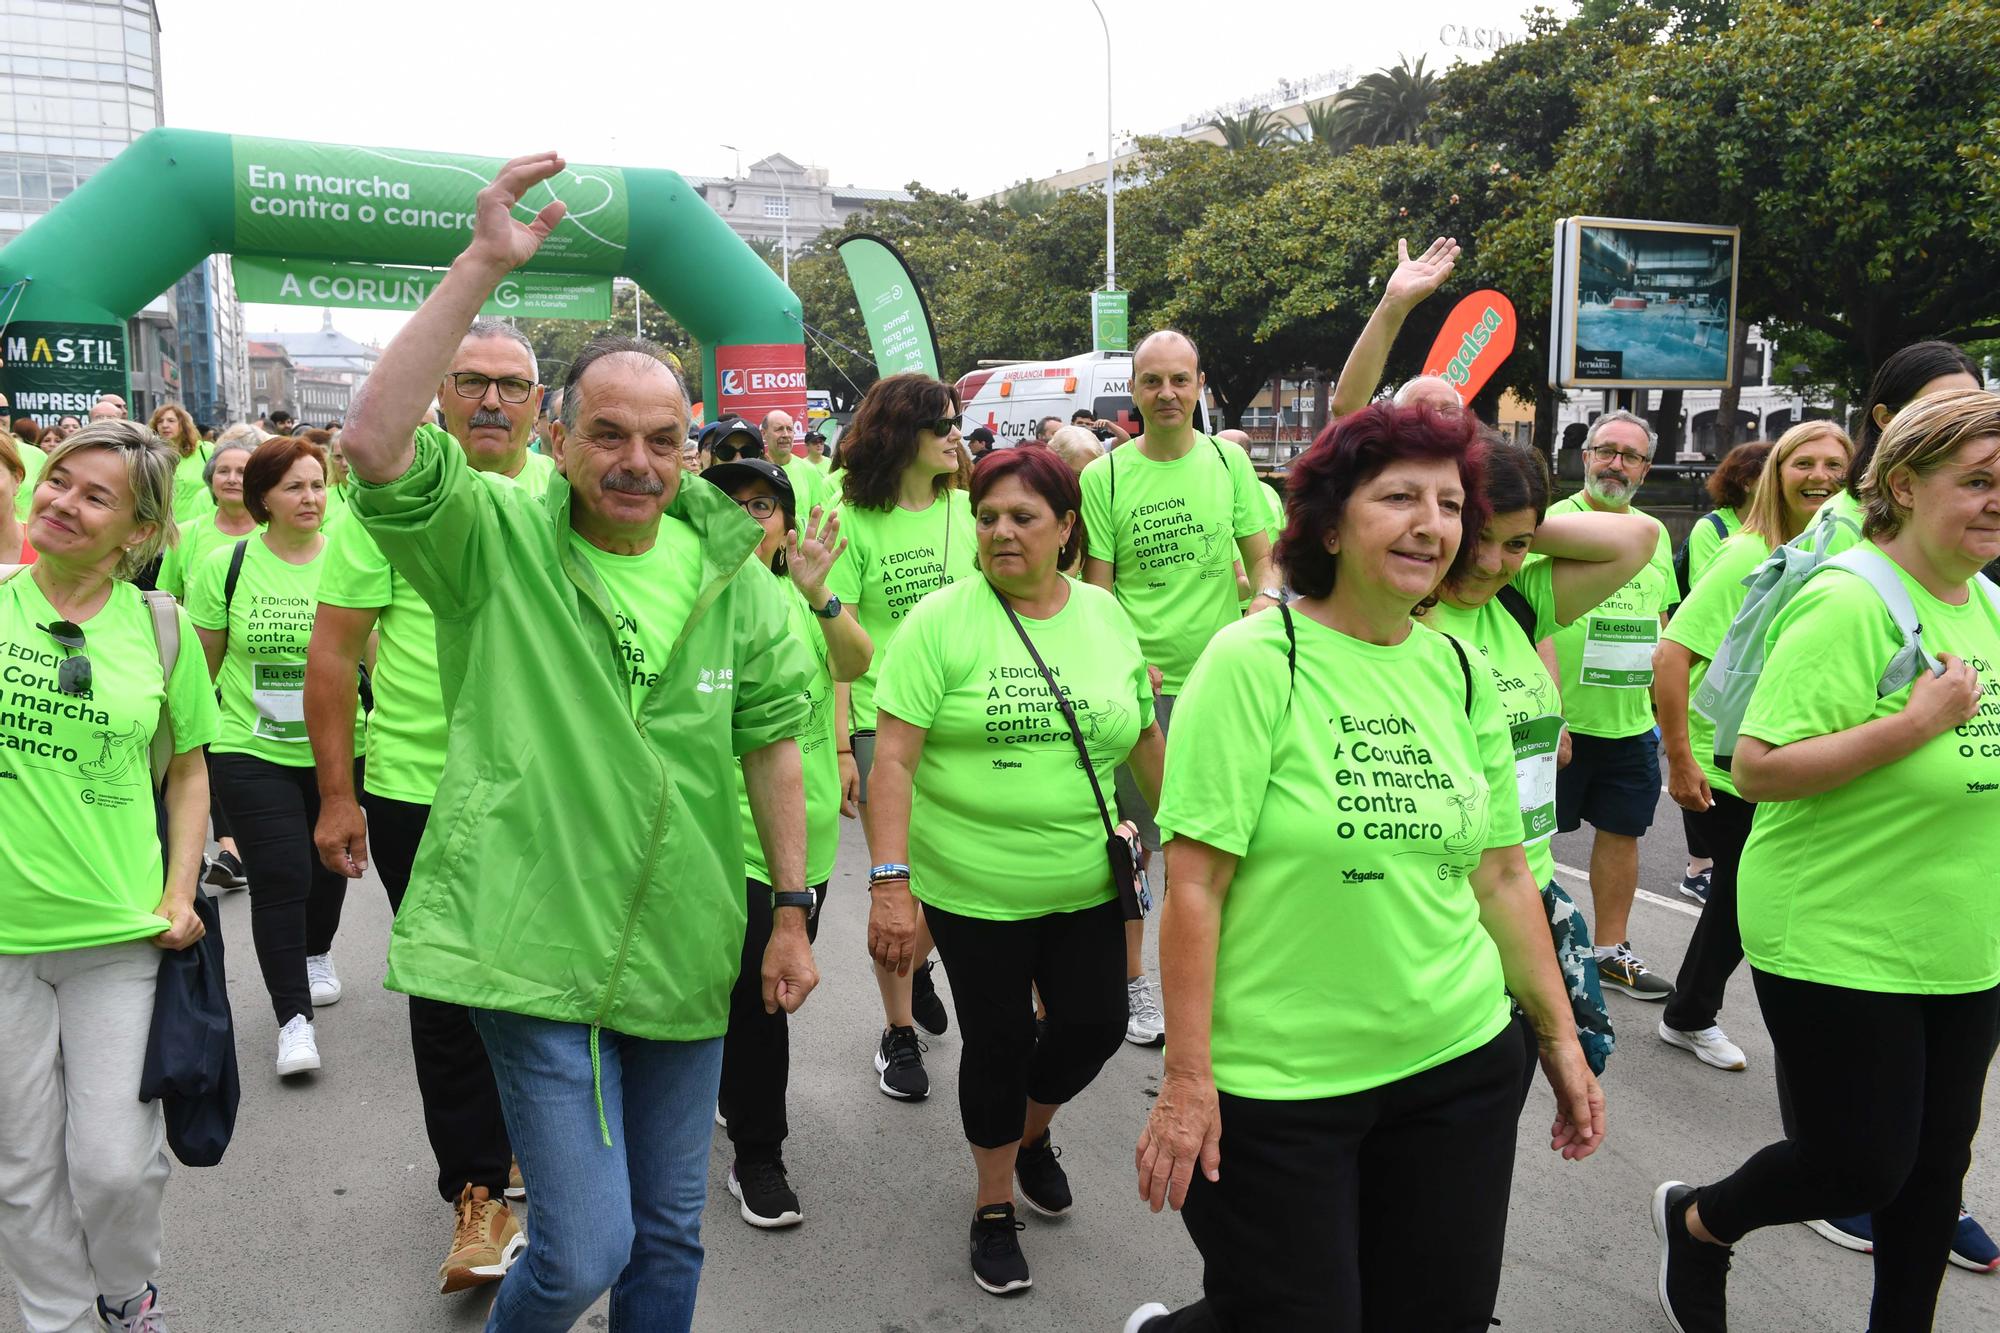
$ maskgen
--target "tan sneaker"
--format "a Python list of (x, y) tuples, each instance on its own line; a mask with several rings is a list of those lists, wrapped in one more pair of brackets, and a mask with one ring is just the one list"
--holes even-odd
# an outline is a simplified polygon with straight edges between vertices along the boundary
[(509, 1179), (504, 1191), (506, 1199), (513, 1201), (524, 1199), (527, 1193), (523, 1176), (517, 1158), (510, 1161)]
[(527, 1237), (506, 1203), (491, 1198), (486, 1188), (466, 1185), (455, 1206), (456, 1218), (452, 1247), (440, 1269), (440, 1293), (452, 1293), (500, 1280), (526, 1247)]

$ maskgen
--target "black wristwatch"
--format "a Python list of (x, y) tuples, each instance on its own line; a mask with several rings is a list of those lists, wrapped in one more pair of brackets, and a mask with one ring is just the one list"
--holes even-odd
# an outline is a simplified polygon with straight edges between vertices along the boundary
[(827, 602), (824, 607), (814, 608), (814, 614), (820, 618), (829, 620), (837, 617), (841, 614), (842, 604), (837, 595), (829, 594)]
[(772, 891), (772, 908), (774, 912), (778, 909), (790, 907), (804, 909), (810, 917), (816, 906), (816, 895), (809, 890), (804, 891)]

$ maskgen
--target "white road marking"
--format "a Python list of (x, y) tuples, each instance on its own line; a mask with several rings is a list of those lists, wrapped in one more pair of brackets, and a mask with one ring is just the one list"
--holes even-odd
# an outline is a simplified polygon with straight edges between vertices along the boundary
[[(1702, 909), (1690, 903), (1675, 900), (1640, 888), (1636, 893), (1637, 899), (1698, 919), (1702, 914)], [(1556, 869), (1561, 873), (1578, 881), (1586, 888), (1589, 884), (1589, 877), (1586, 871), (1557, 862)]]

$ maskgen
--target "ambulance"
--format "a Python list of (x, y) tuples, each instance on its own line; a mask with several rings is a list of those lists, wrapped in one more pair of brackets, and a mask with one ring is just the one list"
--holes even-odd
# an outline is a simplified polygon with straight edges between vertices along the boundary
[[(1130, 434), (1139, 435), (1144, 428), (1134, 409), (1130, 388), (1132, 360), (1130, 353), (1092, 352), (1057, 361), (1015, 363), (976, 370), (957, 381), (966, 432), (982, 425), (993, 433), (997, 446), (1011, 446), (1037, 437), (1040, 420), (1054, 415), (1066, 425), (1077, 410), (1088, 409), (1095, 418), (1113, 421)], [(1200, 406), (1200, 429), (1210, 430), (1206, 402)]]

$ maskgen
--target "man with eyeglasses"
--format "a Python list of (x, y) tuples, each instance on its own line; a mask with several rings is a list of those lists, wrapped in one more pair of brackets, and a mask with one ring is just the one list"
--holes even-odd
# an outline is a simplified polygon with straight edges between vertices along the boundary
[[(1558, 830), (1571, 833), (1587, 820), (1595, 829), (1589, 869), (1594, 906), (1593, 929), (1601, 984), (1643, 1001), (1665, 1001), (1673, 987), (1650, 971), (1629, 944), (1629, 918), (1639, 881), (1638, 843), (1651, 825), (1661, 787), (1658, 739), (1651, 704), (1652, 657), (1666, 613), (1679, 597), (1668, 532), (1654, 519), (1659, 530), (1655, 558), (1624, 587), (1554, 637), (1571, 758), (1557, 775)], [(1591, 424), (1583, 445), (1585, 479), (1582, 491), (1549, 507), (1550, 516), (1565, 512), (1638, 512), (1631, 503), (1649, 468), (1657, 437), (1645, 419), (1623, 410), (1604, 413)]]
[[(1090, 463), (1081, 474), (1086, 580), (1112, 591), (1133, 621), (1157, 691), (1156, 716), (1164, 733), (1184, 681), (1213, 634), (1240, 617), (1235, 562), (1241, 561), (1253, 593), (1247, 612), (1258, 612), (1282, 600), (1267, 535), (1268, 509), (1247, 453), (1195, 429), (1204, 385), (1195, 344), (1176, 330), (1158, 330), (1142, 340), (1133, 354), (1131, 386), (1134, 405), (1145, 431)], [(1127, 924), (1128, 1042), (1152, 1046), (1165, 1040), (1164, 1016), (1142, 963), (1143, 921)], [(1146, 858), (1157, 855), (1161, 837), (1129, 768), (1121, 765), (1116, 774), (1118, 813), (1138, 825)]]
[[(314, 837), (327, 868), (352, 879), (366, 872), (371, 851), (393, 911), (400, 910), (444, 768), (447, 722), (437, 651), (437, 617), (411, 582), (390, 564), (364, 525), (347, 521), (329, 531), (307, 668), (305, 708), (322, 806)], [(511, 1187), (511, 1148), (492, 1068), (465, 1005), (412, 996), (409, 1005), (410, 1038), (427, 1135), (437, 1166), (437, 1188), (455, 1212), (450, 1245), (440, 1269), (440, 1291), (450, 1292), (499, 1281), (526, 1241), (505, 1199)], [(553, 460), (528, 448), (543, 397), (534, 350), (514, 327), (497, 319), (478, 319), (468, 329), (435, 391), (447, 434), (475, 473), (540, 497), (554, 474)], [(371, 634), (379, 635), (362, 791), (356, 798), (351, 760), (358, 665)]]
[(739, 761), (770, 872), (774, 924), (760, 974), (765, 1009), (795, 1011), (818, 981), (806, 932), (805, 824), (798, 736), (806, 730), (808, 662), (774, 582), (749, 565), (764, 533), (726, 494), (681, 473), (689, 400), (662, 348), (627, 336), (598, 337), (572, 360), (550, 440), (559, 473), (542, 499), (479, 476), (445, 434), (420, 420), (478, 310), (508, 273), (529, 260), (566, 212), (560, 200), (531, 213), (520, 201), (566, 168), (556, 153), (514, 158), (477, 197), (473, 239), (379, 359), (344, 436), (357, 485), (352, 508), (394, 566), (434, 608), (449, 741), (434, 808), (390, 942), (388, 987), (468, 1007), (491, 1063), (534, 1209), (534, 1235), (496, 1293), (487, 1327), (500, 1333), (570, 1327), (609, 1286), (613, 1309), (664, 1333), (691, 1328), (702, 1254), (699, 1236), (722, 1044), (746, 921), (741, 826), (734, 773)]

